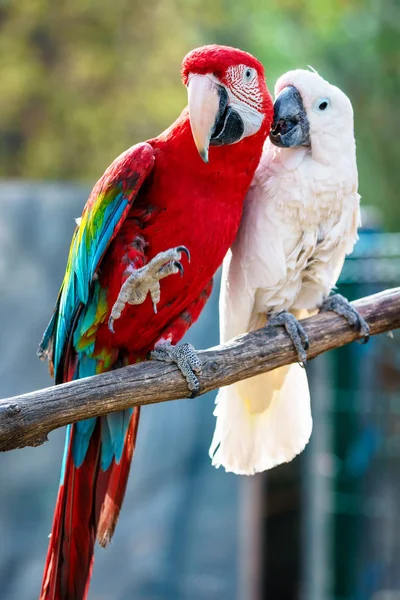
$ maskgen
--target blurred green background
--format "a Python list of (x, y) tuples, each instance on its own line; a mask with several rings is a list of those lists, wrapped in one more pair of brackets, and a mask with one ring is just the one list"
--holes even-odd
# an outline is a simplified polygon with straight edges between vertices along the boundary
[[(36, 347), (50, 315), (63, 274), (74, 223), (95, 180), (121, 151), (137, 142), (157, 135), (177, 117), (187, 100), (179, 75), (182, 57), (193, 47), (208, 43), (235, 45), (252, 53), (264, 63), (271, 93), (277, 78), (287, 69), (312, 67), (347, 93), (354, 105), (360, 184), (366, 224), (353, 256), (345, 263), (340, 289), (352, 299), (398, 284), (400, 267), (400, 201), (400, 120), (397, 115), (400, 95), (400, 4), (392, 0), (351, 1), (347, 0), (248, 0), (96, 1), (0, 0), (0, 357), (0, 398), (51, 385), (45, 366), (35, 358)], [(173, 402), (144, 408), (139, 432), (138, 446), (120, 523), (110, 549), (97, 551), (89, 600), (400, 600), (400, 395), (400, 345), (380, 335), (364, 347), (354, 345), (311, 361), (310, 370), (315, 432), (305, 452), (291, 463), (254, 478), (239, 478), (211, 468), (207, 452), (214, 427), (212, 394), (195, 402)], [(58, 430), (44, 446), (0, 455), (0, 600), (34, 600), (38, 596), (58, 482), (64, 433)], [(199, 321), (190, 331), (187, 338), (199, 348), (218, 343), (218, 279), (213, 295)]]
[(141, 2), (126, 0), (71, 0), (57, 3), (50, 0), (1, 0), (0, 8), (0, 175), (7, 177), (95, 180), (116, 155), (130, 145), (156, 135), (174, 120), (186, 101), (186, 93), (179, 79), (180, 59), (193, 47), (209, 43), (234, 45), (253, 53), (264, 63), (270, 90), (280, 74), (289, 69), (311, 65), (330, 81), (340, 86), (350, 96), (355, 108), (361, 190), (365, 202), (382, 208), (387, 228), (394, 229), (400, 225), (398, 193), (400, 186), (400, 120), (396, 115), (400, 94), (400, 4), (395, 0), (249, 0), (244, 2), (236, 0), (148, 0)]

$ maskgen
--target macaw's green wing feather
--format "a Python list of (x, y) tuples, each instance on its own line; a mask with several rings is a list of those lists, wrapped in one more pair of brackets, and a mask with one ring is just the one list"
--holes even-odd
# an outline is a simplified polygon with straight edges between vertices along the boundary
[[(65, 274), (53, 316), (46, 330), (39, 348), (39, 354), (48, 359), (53, 364), (57, 383), (65, 378), (64, 373), (63, 357), (70, 342), (75, 328), (74, 325), (81, 309), (92, 299), (93, 294), (101, 294), (101, 290), (94, 289), (95, 274), (108, 247), (120, 229), (143, 183), (153, 168), (154, 162), (153, 148), (148, 143), (142, 143), (131, 148), (118, 157), (109, 167), (93, 189), (74, 234), (71, 245)], [(96, 310), (101, 309), (102, 304), (100, 296), (97, 302), (91, 302), (91, 309)], [(86, 314), (85, 319), (91, 316)]]

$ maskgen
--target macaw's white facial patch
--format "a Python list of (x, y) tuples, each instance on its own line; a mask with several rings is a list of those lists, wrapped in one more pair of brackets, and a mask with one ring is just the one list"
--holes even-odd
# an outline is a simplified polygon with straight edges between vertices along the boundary
[(226, 90), (228, 94), (230, 106), (238, 113), (243, 123), (243, 134), (241, 139), (251, 136), (258, 132), (261, 127), (264, 117), (262, 110), (262, 94), (259, 85), (258, 75), (256, 70), (243, 64), (230, 67), (227, 71), (226, 76), (226, 81), (227, 85)]
[(244, 127), (244, 131), (242, 139), (246, 137), (250, 136), (256, 133), (260, 128), (264, 118), (264, 115), (252, 107), (245, 103), (239, 102), (234, 98), (230, 103), (232, 107), (237, 111), (241, 118), (243, 122)]

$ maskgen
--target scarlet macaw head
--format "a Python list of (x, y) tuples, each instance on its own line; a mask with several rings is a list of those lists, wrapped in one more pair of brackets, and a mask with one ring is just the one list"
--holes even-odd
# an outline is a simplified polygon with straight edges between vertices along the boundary
[(259, 131), (266, 115), (269, 123), (272, 116), (272, 100), (266, 85), (263, 66), (252, 55), (234, 48), (216, 45), (210, 45), (192, 50), (184, 59), (182, 66), (182, 79), (188, 90), (188, 103), (191, 128), (195, 144), (204, 162), (208, 162), (208, 154), (209, 146), (219, 146), (233, 144), (253, 135)]

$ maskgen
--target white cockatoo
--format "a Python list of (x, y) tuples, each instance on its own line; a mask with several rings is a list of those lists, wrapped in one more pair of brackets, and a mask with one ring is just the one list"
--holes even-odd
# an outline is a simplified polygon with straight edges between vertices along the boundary
[[(223, 264), (220, 303), (221, 342), (266, 325), (284, 325), (297, 350), (300, 362), (305, 362), (308, 340), (298, 320), (321, 310), (332, 310), (342, 315), (368, 339), (369, 328), (365, 321), (343, 297), (338, 295), (329, 296), (339, 277), (346, 255), (351, 252), (356, 241), (360, 217), (357, 170), (352, 107), (349, 99), (341, 90), (330, 84), (315, 72), (296, 69), (283, 75), (276, 84), (274, 123), (246, 201), (239, 233)], [(312, 421), (308, 383), (305, 369), (299, 364), (292, 364), (220, 389), (216, 403), (216, 427), (210, 451), (213, 465), (238, 474), (254, 474), (291, 460), (304, 449), (311, 435)]]

